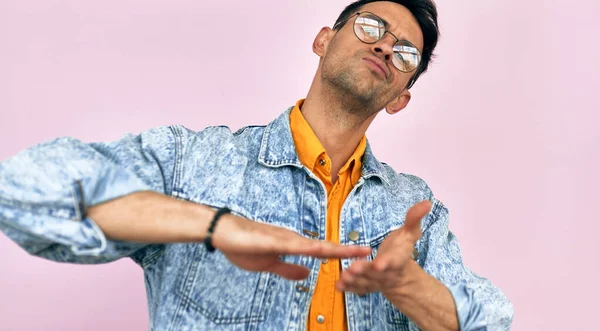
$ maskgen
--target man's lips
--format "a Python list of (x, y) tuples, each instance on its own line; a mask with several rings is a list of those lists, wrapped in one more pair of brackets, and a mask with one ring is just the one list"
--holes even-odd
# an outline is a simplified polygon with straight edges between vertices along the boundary
[(388, 75), (384, 64), (378, 59), (377, 59), (370, 57), (366, 57), (362, 59), (373, 69), (380, 74), (383, 78), (387, 80)]

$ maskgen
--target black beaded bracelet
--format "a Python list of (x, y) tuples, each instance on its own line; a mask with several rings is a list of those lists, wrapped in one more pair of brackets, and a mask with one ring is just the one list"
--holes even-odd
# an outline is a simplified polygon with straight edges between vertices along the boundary
[(205, 247), (208, 252), (214, 252), (215, 248), (212, 244), (212, 235), (214, 231), (216, 224), (221, 217), (226, 214), (231, 213), (230, 209), (224, 207), (219, 209), (212, 220), (208, 230), (207, 236), (204, 242)]

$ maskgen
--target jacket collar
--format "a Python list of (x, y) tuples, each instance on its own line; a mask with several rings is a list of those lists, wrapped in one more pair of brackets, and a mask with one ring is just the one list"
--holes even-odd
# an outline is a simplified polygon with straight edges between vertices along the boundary
[[(259, 163), (267, 167), (273, 167), (294, 166), (300, 168), (304, 167), (299, 159), (294, 142), (290, 125), (290, 114), (293, 107), (291, 107), (273, 121), (266, 126), (262, 139), (258, 160)], [(387, 184), (390, 184), (384, 165), (376, 159), (367, 140), (367, 146), (362, 161), (363, 162), (361, 174), (361, 179), (367, 179), (373, 177), (377, 177)]]

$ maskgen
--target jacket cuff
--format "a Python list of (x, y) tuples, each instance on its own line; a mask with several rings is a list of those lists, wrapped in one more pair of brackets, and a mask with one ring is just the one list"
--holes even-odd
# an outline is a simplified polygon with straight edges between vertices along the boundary
[(453, 297), (456, 307), (459, 324), (459, 330), (464, 331), (478, 330), (479, 331), (487, 331), (485, 312), (484, 313), (483, 305), (475, 299), (473, 290), (469, 289), (463, 284), (447, 285)]

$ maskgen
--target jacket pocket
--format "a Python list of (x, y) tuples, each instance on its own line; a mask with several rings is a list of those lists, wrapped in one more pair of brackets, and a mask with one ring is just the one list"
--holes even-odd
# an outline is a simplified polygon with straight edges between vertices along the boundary
[(386, 318), (388, 324), (392, 325), (394, 330), (409, 331), (409, 322), (408, 318), (392, 305), (389, 301), (385, 300), (385, 304)]
[(207, 252), (203, 244), (197, 244), (195, 256), (187, 275), (177, 290), (187, 306), (203, 315), (207, 319), (216, 324), (233, 324), (259, 322), (263, 321), (267, 316), (271, 307), (274, 277), (270, 274), (245, 271), (230, 263), (222, 253), (218, 251), (211, 253)]

